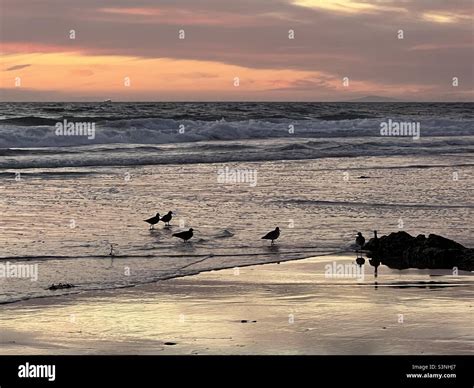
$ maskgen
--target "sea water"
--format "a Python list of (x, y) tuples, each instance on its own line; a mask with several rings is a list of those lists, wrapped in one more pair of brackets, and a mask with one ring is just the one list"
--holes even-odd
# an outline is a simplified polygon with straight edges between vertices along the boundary
[[(473, 184), (474, 119), (473, 104), (225, 103), (1, 103), (0, 108), (0, 262), (38, 264), (37, 280), (0, 277), (0, 302), (98, 289), (123, 287), (210, 270), (338, 253), (352, 255), (356, 233), (360, 231), (369, 239), (374, 229), (381, 235), (403, 230), (413, 235), (435, 233), (455, 240), (467, 246), (474, 247)], [(420, 123), (420, 138), (380, 135), (380, 124), (387, 121)], [(95, 124), (95, 137), (55, 135), (56, 123), (65, 121)], [(171, 210), (175, 213), (169, 229), (160, 222), (152, 231), (143, 220), (159, 212), (162, 216)], [(278, 225), (282, 234), (274, 247), (260, 237)], [(195, 235), (188, 244), (174, 238), (171, 234), (193, 227)], [(72, 283), (75, 288), (53, 291), (47, 289), (52, 283)]]

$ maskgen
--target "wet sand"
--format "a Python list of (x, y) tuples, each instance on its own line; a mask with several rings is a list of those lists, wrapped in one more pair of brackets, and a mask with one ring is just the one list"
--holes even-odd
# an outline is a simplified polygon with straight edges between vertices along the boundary
[(324, 266), (335, 261), (350, 263), (354, 258), (329, 256), (288, 262), (214, 271), (130, 288), (37, 299), (0, 306), (0, 353), (9, 355), (20, 354), (414, 354), (474, 354), (473, 284), (471, 275), (458, 278), (431, 276), (425, 271), (393, 271), (385, 267), (379, 267), (379, 277), (374, 279), (371, 266), (366, 266), (365, 280), (324, 278)]

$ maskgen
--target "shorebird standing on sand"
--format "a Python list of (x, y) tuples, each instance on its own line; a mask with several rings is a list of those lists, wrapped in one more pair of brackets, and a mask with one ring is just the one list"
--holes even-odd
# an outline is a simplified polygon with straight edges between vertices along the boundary
[(170, 226), (169, 222), (171, 221), (173, 213), (174, 212), (170, 211), (169, 212), (162, 217), (161, 216), (161, 221), (163, 221), (164, 222), (166, 226)]
[(160, 220), (160, 214), (158, 213), (157, 212), (155, 216), (145, 220), (144, 221), (150, 224), (150, 228), (148, 229), (154, 229), (154, 225), (158, 223)]
[(177, 233), (172, 234), (173, 237), (177, 237), (183, 239), (183, 242), (186, 242), (193, 237), (193, 228), (191, 228), (187, 231), (185, 231)]
[(361, 248), (357, 251), (360, 251), (363, 247), (365, 244), (365, 239), (362, 234), (361, 232), (358, 232), (356, 240), (356, 245), (357, 245)]
[(261, 237), (261, 239), (264, 239), (271, 240), (271, 245), (274, 245), (274, 240), (278, 239), (279, 235), (280, 235), (280, 231), (279, 227), (276, 227), (275, 230), (272, 231), (267, 233), (265, 236)]

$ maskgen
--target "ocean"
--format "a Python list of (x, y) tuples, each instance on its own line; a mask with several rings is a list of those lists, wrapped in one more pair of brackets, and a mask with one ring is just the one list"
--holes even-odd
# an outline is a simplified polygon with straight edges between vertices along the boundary
[[(190, 103), (105, 103), (0, 103), (0, 263), (37, 265), (38, 279), (0, 277), (0, 303), (77, 292), (125, 287), (222, 268), (230, 268), (316, 256), (351, 252), (357, 230), (369, 238), (376, 229), (380, 235), (402, 230), (414, 235), (436, 233), (474, 247), (473, 187), (474, 183), (474, 104), (470, 103)], [(176, 213), (168, 230), (161, 222), (151, 232), (144, 220), (159, 212), (162, 216), (169, 211)], [(282, 234), (274, 247), (259, 238), (278, 225)], [(170, 235), (192, 227), (195, 235), (186, 245)], [(73, 283), (75, 288), (53, 291), (47, 289), (52, 283)]]

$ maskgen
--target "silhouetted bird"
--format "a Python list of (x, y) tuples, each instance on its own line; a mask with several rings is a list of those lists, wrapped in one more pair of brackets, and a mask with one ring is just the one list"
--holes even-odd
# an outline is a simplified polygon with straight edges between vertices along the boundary
[(165, 224), (165, 225), (169, 226), (169, 222), (171, 221), (173, 213), (174, 212), (170, 211), (162, 217), (161, 218), (161, 222), (162, 220)]
[[(365, 243), (365, 239), (361, 232), (358, 232), (357, 234), (356, 243), (359, 247), (360, 248), (355, 251), (358, 252), (364, 247)], [(358, 255), (356, 256), (359, 256), (359, 252)]]
[(264, 239), (271, 240), (271, 245), (274, 245), (274, 240), (278, 239), (279, 235), (280, 235), (280, 231), (279, 227), (276, 227), (275, 230), (272, 231), (267, 233), (265, 236), (261, 237), (261, 239)]
[(153, 229), (155, 224), (157, 224), (160, 220), (160, 214), (158, 213), (157, 212), (155, 216), (145, 220), (144, 221), (150, 224), (150, 228), (148, 229)]
[(173, 237), (177, 237), (183, 239), (183, 242), (185, 242), (193, 237), (193, 229), (191, 228), (187, 231), (185, 231), (177, 233), (172, 234)]
[(379, 247), (380, 242), (379, 241), (378, 237), (377, 232), (375, 229), (373, 232), (374, 233), (374, 237), (368, 241), (371, 243), (371, 250), (376, 251)]
[(370, 252), (370, 256), (368, 257), (374, 257), (378, 255), (379, 254), (380, 242), (379, 237), (378, 239), (377, 231), (374, 230), (373, 233), (374, 233), (374, 237), (369, 239), (369, 240), (364, 246), (364, 248)]
[(365, 239), (362, 234), (363, 233), (359, 232), (358, 233), (355, 243), (356, 242), (357, 245), (362, 249), (365, 243)]

